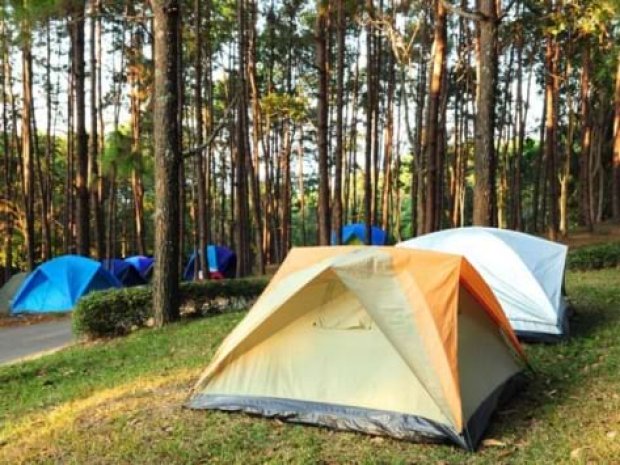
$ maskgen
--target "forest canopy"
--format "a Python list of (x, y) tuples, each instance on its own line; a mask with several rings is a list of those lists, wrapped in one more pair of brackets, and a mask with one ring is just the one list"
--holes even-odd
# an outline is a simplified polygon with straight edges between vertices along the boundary
[[(620, 221), (620, 2), (616, 0), (449, 0), (415, 1), (189, 0), (178, 2), (179, 25), (167, 35), (176, 61), (176, 105), (166, 120), (174, 122), (179, 175), (176, 180), (180, 260), (208, 244), (224, 244), (237, 251), (239, 275), (264, 271), (267, 265), (281, 262), (292, 245), (329, 244), (347, 222), (381, 226), (396, 241), (440, 229), (475, 224), (515, 229), (560, 238), (579, 225), (588, 228), (608, 220)], [(156, 189), (155, 126), (156, 77), (163, 69), (156, 59), (156, 6), (167, 2), (88, 0), (3, 0), (0, 5), (0, 175), (0, 261), (7, 275), (15, 268), (26, 269), (59, 254), (74, 253), (100, 258), (154, 253)]]

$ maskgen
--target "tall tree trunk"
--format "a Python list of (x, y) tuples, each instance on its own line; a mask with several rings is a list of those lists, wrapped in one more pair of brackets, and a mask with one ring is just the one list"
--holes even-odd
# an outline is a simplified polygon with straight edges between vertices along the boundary
[(591, 68), (590, 45), (588, 40), (585, 40), (582, 58), (580, 98), (581, 102), (581, 153), (579, 159), (579, 201), (580, 223), (592, 231), (592, 218), (590, 212), (590, 187), (589, 185), (590, 157), (592, 138), (592, 125), (590, 113), (590, 82)]
[[(393, 136), (394, 125), (393, 118), (393, 106), (395, 82), (395, 61), (393, 55), (390, 53), (386, 63), (388, 67), (388, 81), (387, 96), (385, 133), (384, 144), (383, 189), (382, 196), (382, 220), (381, 225), (383, 230), (388, 234), (390, 229), (390, 220), (392, 213), (390, 210), (390, 196), (392, 188), (392, 168)], [(395, 178), (397, 184), (399, 178)]]
[(367, 87), (366, 110), (366, 126), (364, 176), (364, 210), (366, 230), (366, 243), (371, 244), (371, 229), (373, 218), (373, 214), (372, 209), (374, 194), (372, 190), (372, 182), (371, 175), (373, 155), (373, 132), (375, 127), (374, 122), (374, 95), (373, 58), (373, 35), (372, 22), (374, 18), (374, 8), (372, 0), (366, 0), (366, 8), (368, 16), (368, 23), (366, 29), (366, 47)]
[(344, 149), (343, 136), (344, 77), (345, 55), (346, 51), (345, 44), (346, 25), (344, 0), (337, 0), (337, 73), (336, 96), (336, 134), (335, 167), (334, 198), (333, 202), (334, 214), (334, 223), (333, 227), (335, 234), (337, 244), (340, 245), (342, 241), (343, 209), (342, 200), (342, 184), (343, 162)]
[(317, 123), (318, 129), (319, 176), (318, 237), (320, 245), (330, 245), (330, 224), (329, 201), (330, 192), (329, 185), (328, 156), (328, 113), (329, 109), (328, 98), (328, 73), (327, 34), (328, 3), (324, 0), (317, 0), (317, 14), (315, 35), (316, 47), (316, 63), (319, 74), (318, 119)]
[(65, 254), (74, 253), (74, 229), (73, 225), (74, 217), (74, 151), (74, 134), (74, 107), (75, 81), (73, 69), (74, 64), (72, 59), (73, 53), (71, 44), (71, 50), (68, 61), (69, 76), (69, 80), (67, 92), (67, 157), (65, 177), (64, 207), (63, 222), (63, 250)]
[(51, 181), (52, 177), (49, 172), (52, 168), (51, 160), (52, 156), (52, 137), (51, 132), (52, 116), (52, 100), (51, 96), (52, 92), (51, 77), (51, 52), (50, 21), (48, 20), (46, 24), (46, 56), (47, 62), (45, 67), (46, 117), (46, 127), (45, 150), (45, 176), (41, 167), (41, 163), (39, 161), (39, 181), (41, 188), (41, 219), (43, 236), (42, 239), (42, 260), (46, 261), (52, 257), (51, 230), (50, 199)]
[[(261, 275), (265, 273), (265, 263), (263, 239), (263, 229), (264, 219), (262, 213), (262, 207), (260, 195), (259, 174), (260, 169), (259, 158), (259, 142), (261, 134), (260, 127), (262, 119), (259, 101), (260, 97), (258, 87), (256, 56), (257, 50), (257, 34), (256, 30), (257, 12), (256, 0), (250, 3), (250, 13), (248, 56), (246, 73), (249, 86), (244, 87), (246, 103), (249, 97), (252, 101), (252, 115), (253, 131), (252, 157), (248, 149), (247, 160), (248, 171), (250, 178), (250, 185), (252, 201), (252, 216), (255, 227), (255, 234), (256, 262), (257, 272)], [(247, 95), (249, 90), (251, 94), (251, 98)], [(247, 122), (247, 111), (244, 110), (246, 117)]]
[[(7, 36), (6, 24), (3, 20), (1, 24), (2, 44), (2, 49), (0, 52), (3, 60), (2, 73), (2, 125), (4, 157), (3, 163), (4, 171), (3, 175), (6, 183), (5, 192), (6, 200), (11, 203), (13, 202), (13, 174), (14, 168), (13, 163), (15, 144), (11, 144), (9, 140), (9, 121), (7, 113), (7, 98), (12, 95), (12, 87), (11, 70), (9, 58), (9, 39)], [(10, 278), (13, 265), (13, 231), (14, 219), (12, 214), (5, 214), (4, 251), (4, 272), (3, 281), (7, 281)], [(17, 131), (13, 128), (14, 133)]]
[(497, 76), (497, 7), (496, 0), (480, 0), (479, 5), (480, 12), (487, 18), (478, 22), (480, 51), (478, 58), (477, 87), (477, 106), (475, 130), (475, 177), (473, 223), (477, 225), (494, 225), (495, 199), (495, 154), (494, 139), (495, 117), (495, 96)]
[[(559, 226), (560, 235), (564, 238), (568, 238), (568, 202), (569, 190), (570, 168), (571, 161), (573, 157), (574, 129), (574, 120), (573, 95), (571, 89), (567, 89), (566, 103), (568, 115), (568, 122), (566, 132), (566, 139), (564, 151), (564, 156), (561, 162), (560, 173)], [(567, 53), (564, 82), (568, 83), (572, 73), (572, 44), (569, 43)]]
[(32, 58), (30, 26), (25, 19), (22, 23), (22, 80), (23, 96), (21, 127), (22, 143), (22, 161), (23, 165), (22, 174), (22, 187), (24, 206), (26, 224), (25, 233), (25, 241), (27, 256), (27, 265), (29, 270), (33, 270), (35, 265), (35, 246), (34, 189), (35, 185), (33, 152), (32, 141), (33, 136), (31, 132), (32, 124), (31, 120), (32, 116)]
[(304, 158), (303, 137), (303, 124), (300, 124), (300, 133), (298, 145), (298, 184), (300, 204), (300, 223), (302, 246), (305, 246), (307, 241), (306, 228), (306, 219), (305, 196), (305, 187), (303, 167)]
[[(555, 38), (548, 34), (545, 52), (545, 60), (547, 72), (545, 82), (545, 94), (546, 106), (545, 129), (546, 133), (545, 142), (545, 154), (547, 165), (547, 172), (549, 191), (549, 203), (550, 209), (549, 214), (548, 229), (550, 240), (556, 240), (558, 227), (558, 206), (557, 183), (556, 161), (557, 139), (557, 131), (558, 121), (557, 114), (559, 82), (558, 71), (559, 47)], [(548, 0), (549, 11), (553, 11), (553, 0)]]
[(77, 215), (76, 228), (78, 251), (80, 255), (89, 256), (90, 252), (89, 195), (87, 182), (88, 174), (88, 144), (86, 131), (85, 104), (85, 59), (84, 32), (85, 0), (77, 0), (73, 5), (70, 19), (71, 23), (70, 27), (72, 46), (73, 68), (75, 87), (76, 146), (77, 170), (76, 182), (77, 198)]
[(612, 163), (613, 169), (612, 194), (612, 209), (613, 217), (616, 222), (620, 222), (620, 52), (618, 58), (616, 75), (615, 90), (613, 138), (613, 159)]
[(155, 323), (159, 327), (170, 321), (175, 320), (179, 317), (178, 297), (179, 275), (178, 271), (179, 253), (179, 173), (180, 157), (178, 105), (178, 56), (181, 50), (179, 35), (180, 6), (178, 0), (151, 0), (154, 16), (154, 49), (155, 53), (154, 112), (155, 184), (155, 252), (157, 256), (153, 281), (153, 299)]
[[(206, 254), (207, 242), (207, 219), (206, 214), (207, 198), (204, 159), (204, 151), (200, 150), (195, 156), (195, 177), (197, 185), (197, 214), (196, 221), (198, 232), (198, 248), (197, 252), (199, 268), (203, 273), (198, 275), (199, 278), (209, 278), (209, 268)], [(203, 55), (202, 37), (203, 33), (202, 18), (202, 0), (194, 0), (194, 22), (195, 45), (196, 49), (195, 56), (195, 84), (194, 103), (195, 125), (196, 138), (195, 145), (202, 148), (203, 142), (203, 69), (202, 65)]]
[(97, 42), (97, 23), (100, 12), (101, 4), (101, 0), (91, 1), (90, 36), (90, 119), (89, 152), (89, 179), (88, 183), (91, 201), (91, 207), (93, 214), (96, 252), (96, 256), (100, 259), (104, 258), (105, 253), (103, 215), (101, 203), (99, 186), (100, 182), (98, 154), (99, 150), (98, 123), (99, 102), (97, 93), (98, 83)]
[[(130, 56), (128, 72), (128, 81), (130, 85), (130, 107), (131, 137), (132, 141), (131, 148), (132, 156), (131, 187), (133, 198), (133, 219), (135, 234), (135, 248), (140, 255), (146, 254), (144, 219), (144, 189), (142, 177), (142, 166), (141, 119), (142, 81), (142, 53), (143, 44), (141, 23), (137, 22), (133, 27), (131, 35)], [(129, 14), (138, 14), (132, 7)]]
[(426, 128), (426, 165), (427, 171), (425, 201), (424, 233), (433, 232), (437, 223), (437, 216), (441, 213), (436, 211), (437, 203), (437, 188), (438, 178), (441, 174), (441, 168), (438, 164), (440, 145), (441, 118), (440, 114), (442, 103), (446, 57), (446, 39), (447, 31), (446, 10), (441, 0), (435, 0), (434, 31), (434, 36), (432, 50), (432, 65), (429, 77), (430, 83), (428, 108)]
[(248, 190), (247, 185), (248, 175), (249, 155), (246, 151), (248, 134), (247, 129), (247, 116), (246, 67), (246, 39), (245, 0), (237, 0), (237, 17), (239, 33), (238, 54), (238, 94), (235, 154), (235, 180), (236, 188), (235, 217), (235, 244), (237, 252), (237, 276), (242, 277), (250, 273), (250, 263), (248, 207)]

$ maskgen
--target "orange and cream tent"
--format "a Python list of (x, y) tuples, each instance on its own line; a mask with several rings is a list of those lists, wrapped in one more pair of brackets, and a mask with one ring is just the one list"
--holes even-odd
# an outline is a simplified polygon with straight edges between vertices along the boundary
[(246, 412), (296, 422), (415, 440), (450, 440), (468, 449), (475, 449), (499, 400), (514, 388), (524, 365), (522, 349), (493, 293), (464, 257), (434, 252), (384, 247), (349, 247), (294, 248), (253, 308), (224, 341), (195, 387), (187, 403), (190, 408)]

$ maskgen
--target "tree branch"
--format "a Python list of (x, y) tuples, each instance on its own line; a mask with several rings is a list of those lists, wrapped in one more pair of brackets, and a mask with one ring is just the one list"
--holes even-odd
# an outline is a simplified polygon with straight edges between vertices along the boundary
[(487, 16), (478, 11), (472, 11), (463, 9), (455, 6), (447, 0), (439, 0), (444, 7), (450, 12), (462, 17), (476, 21), (491, 21), (491, 19)]
[(182, 157), (190, 157), (201, 152), (207, 148), (211, 145), (218, 134), (224, 127), (232, 110), (236, 105), (238, 101), (238, 96), (235, 96), (226, 109), (222, 118), (218, 124), (213, 130), (207, 139), (205, 143), (201, 145), (187, 150), (182, 153)]

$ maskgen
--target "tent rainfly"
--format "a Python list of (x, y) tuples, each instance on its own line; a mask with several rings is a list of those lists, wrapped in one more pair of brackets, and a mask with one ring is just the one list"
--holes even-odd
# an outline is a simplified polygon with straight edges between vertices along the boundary
[(21, 272), (13, 275), (0, 289), (0, 314), (10, 314), (10, 304), (16, 293), (28, 275), (29, 274), (25, 272)]
[(483, 227), (467, 227), (447, 230), (425, 235), (397, 244), (397, 247), (429, 250), (464, 255), (479, 272), (494, 292), (518, 336), (526, 339), (552, 342), (568, 336), (567, 306), (563, 293), (564, 276), (567, 246), (515, 231)]
[(140, 255), (125, 257), (124, 261), (134, 266), (138, 270), (140, 274), (144, 279), (148, 281), (152, 274), (154, 262), (154, 258)]
[(102, 263), (105, 269), (115, 276), (121, 283), (125, 287), (131, 287), (146, 284), (146, 280), (141, 274), (137, 268), (128, 261), (121, 259), (103, 259)]
[(67, 255), (56, 258), (44, 263), (35, 269), (22, 284), (15, 296), (12, 303), (12, 313), (46, 313), (71, 311), (81, 297), (92, 291), (116, 287), (121, 287), (121, 283), (98, 262), (84, 257), (73, 255)]
[(412, 440), (451, 441), (469, 450), (476, 448), (499, 401), (514, 390), (524, 365), (522, 349), (493, 293), (472, 266), (461, 256), (386, 247), (343, 247), (294, 248), (253, 308), (224, 341), (194, 388), (187, 404), (190, 408), (245, 412), (295, 422)]
[[(236, 254), (232, 250), (225, 246), (209, 245), (206, 248), (206, 258), (209, 269), (209, 279), (222, 279), (226, 278), (230, 279), (235, 277), (236, 273)], [(196, 263), (197, 255), (193, 252), (183, 272), (183, 279), (188, 280), (195, 279)], [(197, 267), (200, 268), (200, 260)], [(202, 271), (198, 270), (199, 274)]]
[[(342, 245), (362, 245), (366, 243), (366, 232), (367, 234), (366, 224), (362, 223), (353, 223), (342, 226)], [(385, 231), (380, 228), (375, 226), (371, 226), (371, 238), (370, 245), (382, 246), (387, 244), (387, 235)], [(335, 232), (332, 232), (331, 242), (332, 246), (337, 244), (337, 238)]]

